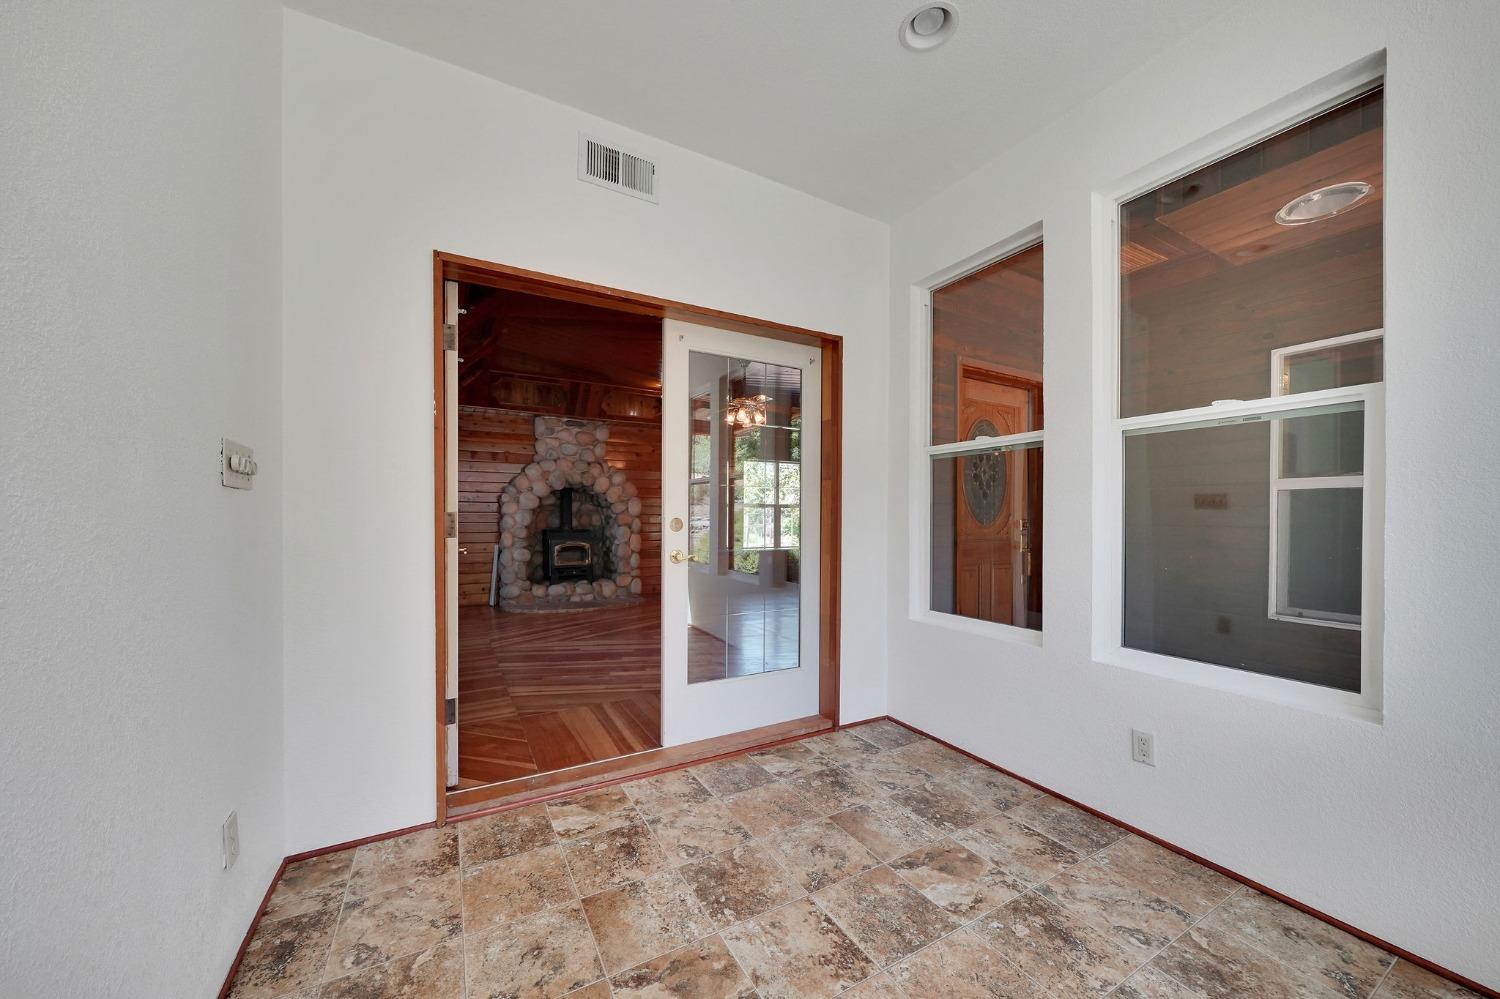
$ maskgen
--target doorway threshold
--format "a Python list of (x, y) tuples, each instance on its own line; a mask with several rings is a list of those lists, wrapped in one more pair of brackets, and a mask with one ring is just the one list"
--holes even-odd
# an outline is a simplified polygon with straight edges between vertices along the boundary
[(835, 728), (833, 721), (820, 714), (677, 746), (646, 750), (633, 754), (447, 793), (447, 820), (452, 821), (480, 814), (558, 798), (602, 786), (708, 761), (722, 756), (765, 748)]

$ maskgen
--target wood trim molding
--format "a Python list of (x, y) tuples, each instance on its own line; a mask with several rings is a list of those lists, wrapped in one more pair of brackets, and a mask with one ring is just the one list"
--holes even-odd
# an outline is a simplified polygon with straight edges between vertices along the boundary
[(434, 542), (436, 687), (436, 813), (439, 826), (447, 821), (452, 809), (506, 794), (505, 783), (448, 792), (446, 785), (445, 676), (447, 621), (444, 503), (446, 405), (443, 360), (443, 281), (454, 280), (655, 317), (672, 318), (821, 349), (823, 408), (820, 505), (821, 522), (820, 569), (819, 715), (832, 726), (838, 726), (840, 671), (842, 496), (843, 338), (836, 335), (618, 289), (441, 251), (433, 251)]
[(1390, 953), (1400, 959), (1422, 968), (1489, 999), (1500, 999), (1500, 991), (1490, 988), (1293, 898), (1142, 829), (1003, 767), (893, 716), (886, 716), (889, 720), (917, 734), (940, 744), (972, 760), (1033, 787), (1212, 870), (1232, 880), (1278, 900), (1289, 906)]

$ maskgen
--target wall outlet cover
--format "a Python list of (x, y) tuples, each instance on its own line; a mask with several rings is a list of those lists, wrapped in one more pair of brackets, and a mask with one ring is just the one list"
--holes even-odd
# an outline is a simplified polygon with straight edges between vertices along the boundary
[(227, 870), (233, 866), (239, 855), (240, 849), (237, 819), (237, 813), (232, 811), (224, 822), (221, 831), (223, 869)]
[(220, 468), (222, 485), (228, 488), (249, 490), (253, 487), (253, 479), (258, 469), (254, 457), (253, 449), (224, 437), (221, 441)]
[(1150, 733), (1137, 730), (1132, 730), (1131, 736), (1132, 740), (1132, 759), (1136, 762), (1155, 767), (1154, 748), (1154, 736)]

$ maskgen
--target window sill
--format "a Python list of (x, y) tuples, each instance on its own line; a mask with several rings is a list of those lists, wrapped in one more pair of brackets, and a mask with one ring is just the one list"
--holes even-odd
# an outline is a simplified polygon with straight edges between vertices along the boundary
[(1299, 681), (1267, 676), (1237, 669), (1117, 646), (1094, 650), (1095, 661), (1107, 666), (1116, 666), (1165, 678), (1328, 716), (1348, 718), (1381, 725), (1384, 716), (1377, 700), (1367, 695), (1337, 690)]
[(1018, 645), (1042, 647), (1042, 632), (1035, 630), (994, 622), (968, 618), (958, 615), (928, 610), (913, 611), (909, 619), (915, 623), (929, 625), (947, 630), (977, 635)]

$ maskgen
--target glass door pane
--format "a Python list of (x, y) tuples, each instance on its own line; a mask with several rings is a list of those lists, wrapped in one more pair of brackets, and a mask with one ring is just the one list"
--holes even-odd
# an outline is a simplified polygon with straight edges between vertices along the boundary
[(688, 580), (688, 680), (690, 684), (790, 669), (800, 665), (800, 573), (802, 372), (798, 368), (715, 353), (690, 351), (689, 477), (691, 552)]

